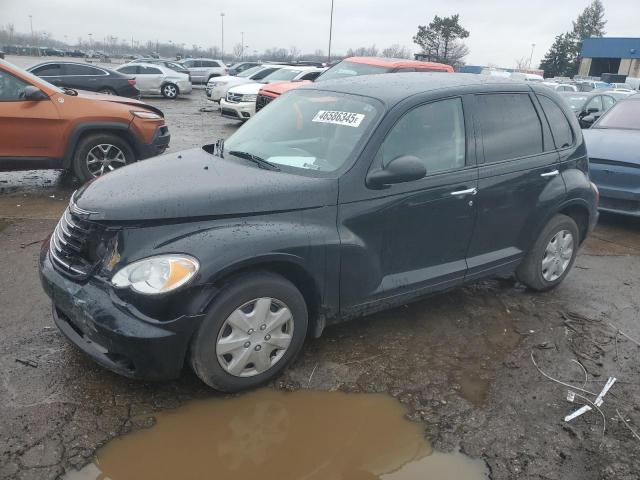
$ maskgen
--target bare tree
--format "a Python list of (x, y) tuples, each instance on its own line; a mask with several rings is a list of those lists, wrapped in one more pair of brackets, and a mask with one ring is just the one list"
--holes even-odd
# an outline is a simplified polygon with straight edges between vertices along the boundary
[(521, 70), (529, 68), (529, 59), (525, 57), (521, 57), (521, 58), (515, 60), (515, 67), (517, 70)]
[(232, 51), (233, 55), (236, 59), (241, 59), (243, 56), (243, 51), (244, 49), (242, 43), (236, 43), (233, 47)]
[(301, 53), (300, 49), (296, 46), (292, 46), (289, 48), (289, 52), (291, 59), (291, 61), (295, 61), (301, 54)]
[(390, 58), (411, 58), (411, 54), (410, 50), (406, 47), (398, 44), (394, 44), (382, 50), (382, 56)]

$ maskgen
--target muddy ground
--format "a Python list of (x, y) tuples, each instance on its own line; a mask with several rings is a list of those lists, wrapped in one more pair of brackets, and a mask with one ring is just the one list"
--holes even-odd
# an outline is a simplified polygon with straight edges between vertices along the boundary
[[(425, 435), (437, 450), (449, 451), (458, 447), (468, 455), (485, 460), (494, 479), (637, 479), (640, 471), (640, 443), (617, 416), (616, 408), (635, 430), (640, 430), (640, 348), (608, 325), (612, 323), (631, 337), (640, 340), (640, 221), (606, 216), (580, 253), (573, 271), (556, 291), (536, 295), (509, 279), (493, 280), (445, 293), (414, 304), (327, 329), (320, 339), (310, 340), (297, 362), (270, 387), (281, 389), (341, 390), (351, 392), (386, 392), (407, 406), (409, 418), (423, 425)], [(0, 333), (0, 478), (55, 478), (90, 461), (96, 449), (118, 435), (154, 424), (153, 412), (174, 408), (192, 399), (214, 397), (187, 368), (179, 381), (168, 383), (146, 383), (124, 379), (101, 368), (70, 346), (52, 324), (49, 301), (39, 286), (36, 264), (40, 243), (53, 228), (76, 183), (67, 174), (40, 172), (0, 173)], [(236, 126), (216, 113), (198, 111), (206, 104), (202, 90), (196, 90), (190, 97), (175, 101), (151, 100), (165, 111), (172, 135), (172, 151), (193, 146), (228, 135)], [(584, 389), (598, 394), (609, 375), (619, 378), (601, 407), (606, 419), (606, 432), (600, 414), (593, 411), (567, 424), (562, 419), (578, 407), (566, 401), (567, 389), (542, 377), (531, 361), (532, 352), (541, 369), (552, 376), (582, 387), (585, 375), (576, 360), (588, 371)]]

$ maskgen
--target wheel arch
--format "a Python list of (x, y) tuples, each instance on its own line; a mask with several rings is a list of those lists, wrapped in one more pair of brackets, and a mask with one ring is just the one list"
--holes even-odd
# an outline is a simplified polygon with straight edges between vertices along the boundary
[(319, 337), (324, 327), (324, 319), (321, 312), (322, 298), (322, 293), (318, 282), (314, 277), (304, 266), (301, 258), (290, 254), (272, 254), (240, 261), (221, 270), (215, 277), (210, 280), (210, 284), (217, 288), (222, 288), (229, 280), (238, 276), (260, 271), (265, 271), (279, 275), (291, 282), (301, 293), (307, 305), (309, 320), (309, 329), (307, 333)]
[(561, 207), (557, 213), (565, 215), (573, 219), (577, 226), (580, 234), (580, 244), (585, 240), (589, 230), (590, 218), (590, 214), (588, 206), (582, 202), (575, 201)]
[(97, 133), (102, 134), (113, 134), (118, 136), (129, 143), (135, 154), (137, 159), (140, 153), (139, 147), (140, 143), (136, 136), (131, 130), (128, 123), (108, 122), (94, 122), (76, 126), (72, 131), (69, 137), (63, 160), (63, 168), (70, 168), (77, 146), (82, 139), (88, 135)]

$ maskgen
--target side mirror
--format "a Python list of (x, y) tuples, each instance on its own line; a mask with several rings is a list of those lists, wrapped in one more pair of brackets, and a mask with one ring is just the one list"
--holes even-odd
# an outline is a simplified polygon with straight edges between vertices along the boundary
[(406, 155), (394, 159), (384, 168), (375, 170), (369, 173), (366, 180), (368, 185), (374, 188), (383, 188), (392, 184), (401, 183), (418, 180), (426, 176), (426, 169), (422, 161), (418, 157)]
[(587, 109), (587, 113), (589, 114), (596, 113), (600, 111), (600, 109), (596, 107), (591, 107)]
[(46, 93), (45, 93), (36, 87), (31, 85), (24, 87), (23, 93), (26, 100), (37, 101), (45, 100), (49, 98)]
[(581, 128), (588, 128), (595, 122), (596, 118), (594, 115), (587, 115), (583, 117), (579, 121)]

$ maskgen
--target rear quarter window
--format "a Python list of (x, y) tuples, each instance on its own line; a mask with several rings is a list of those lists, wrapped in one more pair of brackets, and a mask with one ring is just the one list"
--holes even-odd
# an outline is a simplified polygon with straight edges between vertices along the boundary
[(482, 94), (476, 96), (477, 109), (482, 131), (485, 163), (490, 163), (538, 154), (543, 152), (542, 125), (530, 97), (527, 93), (501, 93), (497, 94)]
[(573, 131), (569, 122), (562, 110), (553, 100), (545, 96), (537, 95), (549, 123), (555, 143), (557, 148), (565, 148), (573, 145), (574, 141)]

